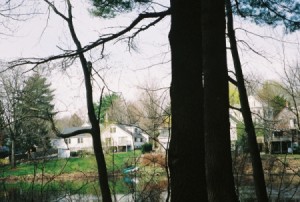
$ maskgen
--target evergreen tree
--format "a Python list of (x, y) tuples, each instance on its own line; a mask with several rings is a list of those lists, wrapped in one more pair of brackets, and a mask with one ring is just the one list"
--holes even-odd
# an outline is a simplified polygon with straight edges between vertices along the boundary
[(48, 122), (49, 115), (53, 114), (54, 105), (52, 103), (54, 97), (53, 92), (50, 88), (50, 84), (47, 82), (46, 78), (42, 77), (38, 72), (26, 80), (22, 92), (21, 100), (18, 105), (18, 112), (20, 116), (19, 125), (20, 130), (19, 137), (17, 143), (17, 147), (22, 149), (23, 151), (34, 145), (45, 148), (49, 148), (49, 140), (48, 136), (50, 131), (50, 126)]
[(233, 8), (233, 12), (236, 14), (251, 20), (257, 24), (264, 25), (269, 25), (273, 26), (284, 25), (286, 29), (286, 31), (290, 32), (294, 32), (300, 28), (300, 2), (296, 0), (277, 0), (273, 1), (257, 0), (238, 0), (236, 1), (232, 1)]
[(146, 4), (152, 1), (150, 0), (125, 0), (127, 1), (121, 0), (92, 0), (93, 5), (94, 7), (95, 8), (90, 11), (95, 15), (98, 16), (105, 18), (110, 18), (114, 17), (118, 14), (131, 11), (135, 8), (140, 5)]
[[(121, 98), (120, 97), (120, 96), (115, 93), (111, 93), (113, 94), (109, 94), (105, 95), (102, 97), (100, 102), (96, 103), (94, 103), (95, 113), (100, 121), (100, 123), (104, 123), (105, 121), (106, 116), (107, 116), (109, 111), (113, 106), (115, 101)], [(114, 120), (109, 120), (112, 121)], [(100, 112), (99, 110), (100, 108)]]

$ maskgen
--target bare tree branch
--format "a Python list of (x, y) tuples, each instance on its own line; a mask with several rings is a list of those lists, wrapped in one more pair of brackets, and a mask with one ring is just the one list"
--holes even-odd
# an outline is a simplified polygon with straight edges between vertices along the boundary
[[(8, 63), (8, 68), (13, 68), (18, 66), (27, 65), (33, 65), (32, 69), (33, 69), (42, 64), (57, 60), (69, 58), (67, 59), (79, 57), (77, 56), (90, 50), (120, 37), (132, 30), (135, 26), (143, 20), (145, 19), (152, 18), (159, 18), (147, 26), (143, 28), (139, 28), (143, 31), (154, 25), (160, 21), (165, 17), (171, 13), (170, 9), (168, 9), (168, 10), (160, 12), (150, 13), (145, 13), (139, 14), (139, 15), (129, 26), (118, 32), (117, 33), (105, 35), (97, 40), (85, 46), (80, 49), (74, 50), (65, 50), (64, 53), (43, 58), (34, 58), (36, 57), (28, 58), (22, 58), (12, 61)], [(72, 14), (70, 10), (69, 8), (68, 13), (69, 11), (69, 17), (67, 17), (58, 11), (55, 12), (60, 15), (62, 18), (68, 22), (68, 24), (71, 23), (72, 19)], [(54, 5), (50, 3), (51, 8)], [(48, 4), (49, 4), (49, 1), (45, 0)], [(136, 34), (137, 34), (141, 31), (137, 31)]]
[(55, 134), (59, 137), (66, 138), (74, 136), (81, 134), (83, 134), (87, 133), (91, 134), (91, 128), (87, 128), (77, 129), (74, 128), (74, 131), (67, 133), (63, 133)]

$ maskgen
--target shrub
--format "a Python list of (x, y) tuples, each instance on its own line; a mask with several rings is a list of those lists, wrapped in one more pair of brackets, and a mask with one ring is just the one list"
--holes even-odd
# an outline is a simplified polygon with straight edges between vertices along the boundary
[(156, 154), (150, 153), (152, 154), (144, 154), (141, 159), (141, 164), (145, 166), (151, 166), (155, 165), (163, 168), (166, 166), (165, 157), (163, 154)]
[(9, 163), (9, 158), (1, 158), (0, 160), (0, 164), (1, 166), (4, 165), (8, 165)]
[(146, 153), (148, 153), (152, 151), (152, 144), (150, 143), (146, 143), (141, 146), (141, 150), (143, 154)]
[(294, 147), (293, 152), (295, 154), (300, 154), (300, 147), (298, 146), (299, 147)]
[(78, 157), (79, 156), (77, 151), (71, 151), (70, 154), (71, 157)]

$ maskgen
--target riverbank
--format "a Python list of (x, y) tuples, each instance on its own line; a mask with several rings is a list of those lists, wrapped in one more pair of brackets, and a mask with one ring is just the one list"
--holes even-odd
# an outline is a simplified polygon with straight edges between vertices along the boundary
[[(87, 155), (89, 156), (76, 157), (65, 159), (57, 159), (59, 158), (50, 159), (30, 160), (32, 161), (21, 162), (17, 164), (15, 168), (11, 168), (10, 165), (4, 165), (0, 166), (0, 180), (21, 179), (29, 179), (37, 177), (38, 179), (43, 178), (50, 178), (57, 177), (64, 178), (65, 175), (67, 179), (71, 179), (82, 175), (88, 177), (91, 175), (97, 177), (97, 166), (96, 161), (94, 155)], [(132, 152), (108, 154), (105, 156), (106, 160), (108, 173), (118, 173), (122, 169), (128, 164), (134, 163), (135, 159), (141, 155), (140, 152), (134, 151), (136, 152)]]
[[(261, 157), (263, 167), (265, 175), (266, 174), (282, 174), (283, 172), (289, 174), (296, 174), (300, 173), (300, 156), (299, 154), (295, 155), (290, 154), (288, 155), (276, 155), (262, 154)], [(233, 166), (241, 173), (248, 174), (252, 174), (252, 168), (251, 159), (249, 155), (244, 155), (246, 156), (240, 156), (236, 158), (233, 158)]]

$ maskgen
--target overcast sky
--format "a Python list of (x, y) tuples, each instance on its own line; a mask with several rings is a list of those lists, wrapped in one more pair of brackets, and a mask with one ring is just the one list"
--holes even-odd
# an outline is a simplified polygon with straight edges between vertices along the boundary
[[(96, 69), (104, 69), (100, 72), (104, 78), (109, 89), (115, 92), (121, 92), (125, 99), (132, 100), (136, 98), (138, 88), (153, 80), (161, 87), (168, 87), (170, 83), (170, 63), (169, 48), (167, 35), (169, 30), (169, 18), (165, 18), (160, 24), (137, 36), (134, 40), (136, 47), (130, 51), (125, 40), (117, 43), (112, 43), (105, 46), (105, 53), (107, 56), (103, 61), (97, 61), (100, 54), (100, 49), (86, 53), (87, 59), (93, 61)], [(59, 48), (66, 49), (73, 49), (74, 46), (69, 34), (69, 30), (63, 20), (52, 12), (49, 15), (43, 14), (38, 15), (27, 21), (10, 26), (15, 29), (13, 36), (3, 36), (0, 40), (0, 46), (1, 58), (8, 60), (18, 57), (42, 57), (61, 53)], [(85, 111), (85, 93), (82, 72), (79, 65), (75, 64), (63, 73), (56, 70), (47, 75), (52, 87), (55, 91), (55, 101), (56, 109), (60, 111), (69, 112), (61, 114), (68, 114), (80, 111)], [(114, 19), (106, 20), (91, 16), (88, 10), (90, 6), (83, 0), (79, 1), (73, 1), (73, 12), (75, 29), (83, 46), (97, 39), (100, 35), (122, 29), (131, 23), (136, 16), (136, 13), (131, 13), (119, 16)], [(98, 85), (95, 85), (94, 92), (95, 101), (97, 101), (100, 90)], [(41, 3), (39, 10), (42, 14), (47, 12), (47, 7)], [(102, 88), (103, 86), (98, 78), (98, 82)], [(61, 5), (62, 11), (64, 13), (64, 6)]]
[[(132, 100), (137, 98), (137, 89), (142, 86), (147, 82), (153, 82), (162, 87), (167, 87), (170, 83), (170, 58), (168, 40), (168, 34), (170, 27), (170, 19), (168, 17), (157, 25), (135, 37), (136, 50), (132, 50), (128, 53), (128, 45), (124, 42), (120, 42), (106, 45), (105, 53), (107, 56), (104, 60), (96, 62), (101, 50), (95, 50), (86, 54), (89, 60), (94, 61), (94, 66), (98, 69), (103, 69), (102, 74), (106, 81), (110, 89), (116, 92), (122, 92), (124, 97)], [(244, 73), (252, 72), (266, 79), (278, 78), (278, 74), (282, 71), (283, 64), (292, 64), (296, 62), (299, 57), (298, 33), (287, 35), (286, 36), (282, 28), (260, 27), (240, 19), (235, 19), (235, 27), (239, 28), (236, 32), (239, 40), (243, 40), (260, 54), (260, 56), (253, 52), (242, 42), (239, 43), (241, 60), (244, 68)], [(60, 52), (58, 47), (65, 49), (75, 48), (70, 37), (69, 32), (66, 25), (60, 17), (51, 12), (49, 16), (46, 14), (41, 14), (31, 19), (11, 26), (15, 29), (13, 36), (1, 36), (0, 41), (0, 48), (1, 58), (6, 59), (12, 59), (18, 57), (41, 57), (56, 54)], [(85, 112), (85, 93), (81, 68), (75, 64), (63, 74), (56, 70), (51, 72), (48, 76), (49, 81), (55, 91), (55, 102), (57, 110), (66, 112), (61, 115), (68, 114), (80, 111)], [(136, 13), (132, 13), (119, 16), (116, 19), (106, 20), (91, 16), (88, 11), (89, 6), (86, 0), (76, 0), (73, 6), (75, 28), (83, 46), (95, 40), (103, 33), (109, 33), (126, 26), (136, 17)], [(39, 10), (42, 13), (47, 13), (47, 8), (41, 0)], [(100, 89), (95, 84), (95, 99), (99, 96)], [(232, 67), (230, 59), (228, 59), (229, 66)], [(117, 27), (117, 29), (111, 29), (111, 27)], [(250, 31), (246, 33), (243, 29)], [(276, 38), (276, 40), (269, 38), (271, 37)], [(99, 87), (104, 87), (101, 83)], [(63, 4), (60, 8), (64, 9)]]

